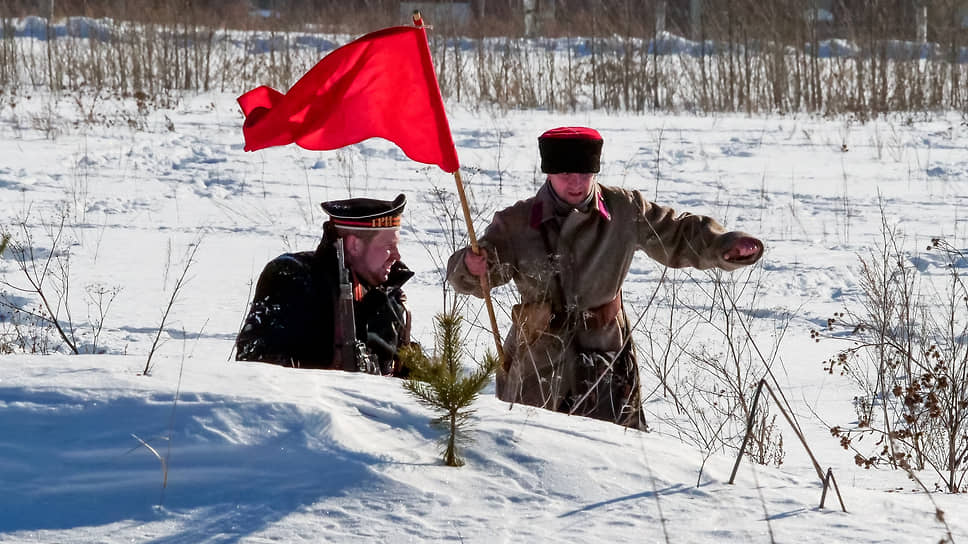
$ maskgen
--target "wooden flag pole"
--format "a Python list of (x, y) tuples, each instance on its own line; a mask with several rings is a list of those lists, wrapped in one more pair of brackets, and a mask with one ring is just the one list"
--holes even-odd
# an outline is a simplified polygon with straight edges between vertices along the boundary
[[(501, 337), (499, 333), (490, 292), (490, 286), (487, 272), (479, 277), (482, 292), (490, 323), (491, 330), (495, 343), (498, 358), (502, 366), (507, 370), (507, 361), (505, 360)], [(453, 173), (455, 180), (469, 237), (471, 248), (475, 255), (481, 254), (470, 213), (469, 207), (459, 169)], [(414, 26), (424, 28), (430, 28), (423, 20), (419, 10), (414, 10), (412, 14), (412, 21)]]
[[(484, 300), (490, 322), (491, 329), (497, 351), (498, 358), (505, 370), (507, 370), (507, 362), (504, 356), (501, 337), (498, 331), (496, 319), (490, 294), (490, 286), (487, 272), (479, 277)], [(481, 251), (478, 242), (474, 229), (464, 188), (459, 170), (454, 172), (454, 176), (468, 232), (471, 248), (476, 255), (480, 255)]]

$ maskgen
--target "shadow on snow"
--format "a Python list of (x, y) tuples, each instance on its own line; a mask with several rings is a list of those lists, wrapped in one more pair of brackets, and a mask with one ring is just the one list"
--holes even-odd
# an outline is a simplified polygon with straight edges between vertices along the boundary
[[(142, 398), (93, 399), (68, 393), (0, 387), (0, 430), (0, 478), (4, 483), (4, 493), (0, 495), (0, 532), (66, 529), (122, 522), (175, 521), (190, 510), (211, 510), (205, 531), (231, 539), (255, 532), (293, 512), (304, 510), (321, 498), (348, 495), (373, 483), (373, 466), (385, 462), (324, 439), (332, 417), (324, 411), (305, 411), (294, 405), (222, 397), (215, 395), (182, 395), (177, 406), (172, 433), (167, 487), (163, 489), (161, 462), (131, 435), (136, 434), (164, 456), (168, 451), (167, 434), (172, 411), (172, 396), (152, 395)], [(195, 541), (200, 537), (197, 526), (184, 538)]]

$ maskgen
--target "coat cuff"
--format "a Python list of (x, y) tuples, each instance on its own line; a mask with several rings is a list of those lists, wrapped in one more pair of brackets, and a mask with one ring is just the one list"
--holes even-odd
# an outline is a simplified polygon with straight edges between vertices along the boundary
[(717, 240), (715, 246), (717, 254), (717, 266), (722, 269), (728, 271), (732, 271), (736, 269), (754, 264), (762, 257), (765, 247), (761, 246), (760, 250), (756, 255), (741, 259), (727, 260), (723, 258), (724, 253), (739, 239), (745, 237), (758, 239), (747, 233), (740, 231), (733, 231), (721, 235)]
[(471, 251), (470, 247), (466, 247), (453, 253), (448, 261), (447, 272), (447, 280), (454, 288), (457, 293), (462, 294), (475, 296), (479, 298), (483, 298), (480, 282), (479, 278), (468, 271), (464, 262), (464, 257), (467, 251)]

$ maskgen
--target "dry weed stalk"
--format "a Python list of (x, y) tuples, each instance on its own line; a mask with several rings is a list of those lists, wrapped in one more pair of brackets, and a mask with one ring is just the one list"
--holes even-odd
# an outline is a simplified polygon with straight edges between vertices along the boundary
[[(933, 3), (928, 21), (927, 43), (917, 42), (910, 14), (889, 4), (845, 4), (830, 22), (802, 3), (735, 0), (725, 3), (704, 3), (700, 16), (687, 23), (684, 14), (655, 12), (659, 3), (627, 0), (556, 12), (553, 20), (543, 22), (543, 36), (522, 40), (522, 14), (508, 7), (500, 17), (494, 4), (466, 25), (440, 20), (429, 33), (443, 96), (464, 104), (507, 109), (541, 107), (563, 112), (586, 108), (622, 111), (684, 110), (706, 112), (809, 112), (838, 115), (851, 114), (862, 122), (891, 111), (926, 112), (941, 110), (963, 111), (968, 101), (968, 71), (962, 68), (963, 29), (958, 27), (954, 3)], [(160, 105), (170, 105), (182, 92), (226, 91), (266, 84), (285, 89), (343, 39), (330, 36), (360, 35), (380, 27), (401, 23), (396, 4), (364, 11), (341, 9), (341, 2), (317, 2), (311, 11), (297, 2), (270, 17), (255, 17), (242, 8), (197, 2), (182, 10), (166, 4), (139, 11), (106, 0), (84, 3), (83, 10), (72, 2), (58, 2), (54, 14), (44, 13), (46, 26), (36, 45), (17, 47), (9, 17), (0, 21), (0, 89), (44, 85), (54, 92), (93, 89), (124, 97), (141, 93)], [(110, 19), (75, 19), (69, 25), (62, 17), (79, 13)]]

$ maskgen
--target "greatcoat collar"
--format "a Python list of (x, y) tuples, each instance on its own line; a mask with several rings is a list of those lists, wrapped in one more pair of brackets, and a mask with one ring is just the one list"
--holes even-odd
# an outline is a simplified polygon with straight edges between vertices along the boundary
[[(543, 223), (555, 219), (555, 196), (552, 191), (550, 183), (546, 181), (537, 193), (531, 208), (530, 225), (533, 229), (539, 229)], [(601, 216), (605, 221), (611, 221), (611, 214), (606, 204), (598, 182), (595, 182), (592, 190), (594, 194), (593, 201), (593, 211)]]

